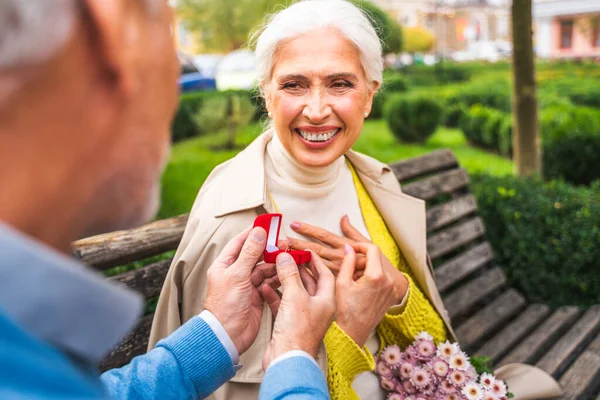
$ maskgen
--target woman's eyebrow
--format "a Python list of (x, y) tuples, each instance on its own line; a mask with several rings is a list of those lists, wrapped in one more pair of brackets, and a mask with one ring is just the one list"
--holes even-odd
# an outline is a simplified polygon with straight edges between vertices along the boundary
[(355, 74), (348, 72), (339, 72), (341, 73), (336, 73), (328, 75), (327, 78), (329, 80), (340, 78), (344, 78), (348, 79), (349, 78), (354, 80), (358, 80), (358, 78)]
[(283, 75), (278, 78), (278, 80), (282, 81), (283, 80), (305, 80), (309, 79), (305, 76), (301, 74), (286, 74), (288, 75)]

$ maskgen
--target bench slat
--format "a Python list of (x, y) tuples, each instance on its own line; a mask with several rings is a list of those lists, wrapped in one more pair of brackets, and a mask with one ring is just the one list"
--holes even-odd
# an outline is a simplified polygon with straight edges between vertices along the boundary
[(564, 399), (571, 400), (586, 398), (592, 398), (593, 395), (598, 394), (600, 397), (600, 334), (560, 379), (560, 383), (564, 391)]
[(600, 331), (600, 304), (589, 308), (585, 314), (551, 349), (536, 365), (555, 377), (559, 377), (564, 372), (568, 366), (580, 353), (585, 347)]
[(475, 217), (431, 236), (427, 240), (427, 246), (430, 257), (434, 259), (444, 255), (480, 237), (484, 234), (485, 230), (482, 220), (478, 217)]
[(443, 292), (473, 273), (485, 265), (493, 259), (493, 252), (491, 247), (487, 241), (474, 247), (455, 257), (449, 261), (441, 265), (435, 269), (435, 279), (439, 290)]
[(104, 371), (109, 369), (116, 368), (129, 363), (132, 358), (145, 353), (147, 349), (149, 335), (154, 314), (143, 317), (135, 329), (99, 364), (99, 370)]
[(475, 196), (468, 194), (455, 199), (440, 205), (433, 207), (427, 211), (427, 231), (430, 232), (439, 229), (468, 215), (477, 211)]
[(551, 310), (549, 306), (540, 304), (532, 304), (523, 312), (518, 317), (495, 336), (484, 344), (475, 354), (489, 357), (493, 366), (516, 345), (539, 325), (540, 322), (550, 314)]
[(458, 162), (452, 151), (448, 149), (443, 149), (421, 156), (393, 163), (389, 165), (399, 181), (410, 179), (427, 174), (444, 170), (458, 166)]
[(509, 289), (469, 319), (456, 330), (456, 334), (459, 342), (464, 350), (468, 352), (482, 340), (489, 335), (502, 326), (522, 309), (526, 304), (525, 298), (520, 293), (513, 289)]
[(444, 297), (444, 303), (449, 313), (450, 319), (455, 319), (466, 314), (485, 299), (490, 297), (495, 292), (505, 286), (506, 282), (506, 277), (500, 268), (496, 267), (484, 273), (458, 289)]
[(98, 269), (105, 269), (135, 261), (176, 249), (182, 237), (188, 214), (173, 218), (157, 221), (132, 230), (119, 231), (92, 237), (75, 242), (73, 246), (73, 254), (83, 262), (88, 265)]
[(531, 364), (535, 363), (560, 335), (567, 330), (570, 325), (576, 320), (581, 311), (576, 307), (566, 306), (558, 309), (540, 326), (522, 342), (498, 363), (498, 366), (519, 362)]
[(110, 280), (120, 285), (125, 286), (142, 294), (147, 298), (157, 296), (159, 295), (168, 271), (168, 270), (173, 258), (170, 259), (151, 264), (140, 269), (121, 274), (110, 278)]
[(469, 179), (467, 173), (464, 169), (454, 169), (419, 181), (402, 186), (403, 193), (425, 200), (430, 200), (441, 194), (451, 193), (465, 187), (469, 184)]

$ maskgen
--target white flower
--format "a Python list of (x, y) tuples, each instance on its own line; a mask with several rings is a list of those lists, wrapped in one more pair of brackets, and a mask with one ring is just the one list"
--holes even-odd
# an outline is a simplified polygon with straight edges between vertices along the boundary
[(466, 378), (465, 373), (459, 370), (454, 370), (449, 373), (449, 374), (447, 378), (451, 383), (458, 387), (462, 387), (466, 382)]
[(388, 365), (383, 361), (381, 360), (377, 362), (376, 369), (377, 373), (381, 376), (391, 378), (393, 375), (392, 371)]
[(428, 372), (424, 369), (419, 367), (415, 367), (412, 373), (410, 378), (410, 382), (417, 388), (421, 388), (421, 389), (425, 387), (431, 383), (431, 377)]
[(444, 377), (448, 374), (449, 370), (449, 366), (447, 362), (445, 360), (441, 359), (434, 359), (433, 363), (432, 364), (432, 369), (435, 374), (439, 377)]
[(401, 363), (401, 352), (399, 347), (395, 345), (387, 346), (383, 351), (381, 357), (388, 365), (391, 369), (397, 366)]
[(422, 331), (415, 336), (415, 340), (421, 340), (434, 341), (434, 338), (428, 333), (424, 331)]
[(462, 392), (466, 397), (469, 400), (482, 400), (484, 392), (483, 391), (482, 387), (473, 381), (466, 384), (463, 389)]
[(496, 380), (494, 376), (494, 375), (487, 373), (482, 373), (481, 377), (480, 378), (480, 383), (485, 389), (490, 390), (493, 388), (493, 384), (494, 384)]
[(382, 377), (380, 381), (381, 385), (382, 388), (388, 391), (392, 391), (396, 388), (395, 387), (393, 380), (389, 378), (383, 377)]
[(461, 350), (460, 349), (457, 343), (451, 343), (448, 341), (441, 343), (438, 345), (437, 356), (449, 361), (451, 356), (459, 352)]
[(400, 367), (400, 373), (401, 377), (405, 379), (409, 379), (412, 373), (413, 369), (413, 365), (407, 362), (404, 362)]
[(470, 366), (468, 357), (464, 352), (460, 351), (450, 357), (449, 364), (451, 368), (464, 371), (468, 370), (469, 366)]
[(500, 400), (500, 397), (497, 396), (491, 392), (487, 391), (486, 391), (483, 396), (482, 400)]
[(500, 397), (504, 397), (507, 393), (507, 389), (505, 384), (502, 380), (496, 379), (492, 386), (491, 390), (496, 396)]

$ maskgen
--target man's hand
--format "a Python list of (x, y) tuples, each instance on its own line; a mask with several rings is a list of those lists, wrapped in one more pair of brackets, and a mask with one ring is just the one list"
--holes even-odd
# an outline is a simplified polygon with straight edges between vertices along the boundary
[(217, 318), (231, 338), (237, 350), (240, 355), (246, 351), (256, 339), (259, 329), (264, 306), (264, 302), (258, 290), (251, 282), (251, 274), (253, 269), (262, 257), (265, 246), (266, 236), (265, 230), (261, 228), (254, 228), (246, 231), (236, 236), (228, 243), (207, 272), (208, 278), (207, 297), (205, 303), (205, 309), (209, 311)]
[(302, 276), (292, 257), (286, 253), (282, 253), (277, 258), (277, 282), (283, 287), (283, 295), (281, 299), (273, 288), (274, 284), (264, 283), (261, 287), (261, 291), (276, 318), (271, 341), (263, 357), (263, 369), (266, 370), (272, 361), (281, 355), (292, 350), (302, 350), (316, 358), (319, 346), (323, 339), (334, 317), (335, 311), (335, 279), (332, 273), (314, 252), (309, 265), (310, 271), (304, 270)]

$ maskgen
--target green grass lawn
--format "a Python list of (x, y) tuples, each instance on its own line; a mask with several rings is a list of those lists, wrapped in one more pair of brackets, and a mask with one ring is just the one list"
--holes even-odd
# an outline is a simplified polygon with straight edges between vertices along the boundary
[[(353, 148), (387, 163), (413, 157), (441, 148), (449, 148), (453, 150), (462, 166), (471, 173), (482, 172), (497, 176), (513, 174), (513, 166), (511, 161), (497, 155), (469, 146), (460, 130), (441, 128), (423, 145), (403, 144), (396, 141), (383, 120), (366, 121), (362, 134)], [(214, 134), (178, 143), (173, 148), (170, 161), (162, 178), (162, 203), (158, 218), (165, 218), (189, 212), (199, 189), (206, 178), (214, 167), (232, 157), (239, 151), (214, 151), (211, 147), (224, 141), (223, 134)], [(250, 143), (263, 130), (259, 124), (252, 124), (238, 135), (237, 141), (241, 148)]]

